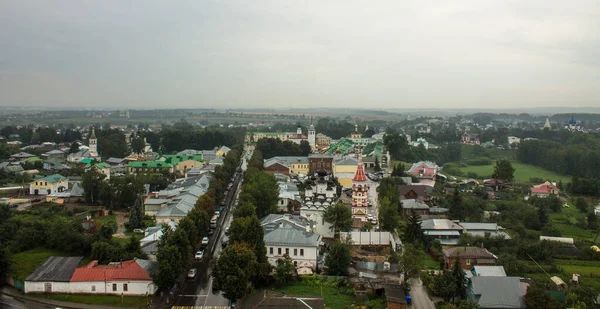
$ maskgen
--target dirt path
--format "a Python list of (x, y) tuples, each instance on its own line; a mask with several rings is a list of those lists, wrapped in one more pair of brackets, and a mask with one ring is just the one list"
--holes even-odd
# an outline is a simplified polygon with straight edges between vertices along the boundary
[(127, 238), (131, 237), (125, 234), (125, 229), (124, 225), (126, 221), (125, 215), (128, 213), (124, 212), (114, 212), (117, 224), (117, 233), (113, 234), (113, 237), (118, 238)]

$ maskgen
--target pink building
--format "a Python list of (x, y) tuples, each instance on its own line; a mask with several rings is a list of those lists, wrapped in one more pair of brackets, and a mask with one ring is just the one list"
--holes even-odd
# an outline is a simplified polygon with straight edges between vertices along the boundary
[(545, 183), (538, 185), (533, 186), (531, 189), (531, 194), (532, 196), (536, 196), (545, 197), (551, 195), (556, 195), (558, 196), (560, 191), (556, 184), (557, 183), (552, 183), (548, 181), (545, 182)]
[(440, 169), (435, 163), (428, 161), (420, 161), (422, 162), (414, 163), (411, 167), (407, 172), (409, 175), (414, 176), (418, 178), (435, 178)]

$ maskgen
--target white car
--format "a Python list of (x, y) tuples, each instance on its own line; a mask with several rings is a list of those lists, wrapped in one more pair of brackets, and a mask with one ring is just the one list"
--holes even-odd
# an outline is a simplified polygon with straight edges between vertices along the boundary
[(195, 278), (195, 277), (197, 273), (197, 269), (193, 268), (189, 270), (187, 276), (189, 278)]
[(209, 241), (209, 238), (208, 237), (204, 237), (201, 242), (201, 245), (208, 245)]
[(372, 215), (368, 215), (367, 217), (368, 221), (370, 221), (374, 220), (374, 217)]
[(196, 252), (195, 257), (196, 260), (202, 260), (203, 258), (203, 254), (205, 253), (201, 250), (200, 250)]

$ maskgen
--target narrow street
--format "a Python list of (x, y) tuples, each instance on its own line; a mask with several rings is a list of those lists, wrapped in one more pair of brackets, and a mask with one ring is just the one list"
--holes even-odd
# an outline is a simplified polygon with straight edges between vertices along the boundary
[[(225, 231), (230, 225), (233, 218), (231, 213), (236, 205), (236, 201), (239, 196), (241, 189), (240, 185), (244, 174), (240, 172), (234, 182), (234, 189), (228, 195), (226, 199), (226, 210), (223, 215), (224, 217), (220, 223), (214, 234), (210, 237), (211, 247), (206, 249), (204, 259), (200, 261), (194, 261), (191, 267), (198, 269), (198, 275), (193, 279), (186, 279), (175, 301), (174, 306), (204, 306), (218, 308), (230, 307), (230, 301), (223, 297), (221, 290), (213, 290), (212, 270), (214, 261), (218, 258), (223, 248), (222, 241), (225, 236)], [(247, 163), (243, 153), (241, 167), (243, 172), (247, 169)]]
[(26, 300), (17, 299), (7, 295), (0, 294), (0, 308), (13, 309), (27, 308), (28, 309), (52, 309), (56, 308), (55, 306), (44, 304)]
[(423, 287), (421, 279), (416, 278), (412, 278), (408, 280), (411, 288), (410, 294), (412, 298), (412, 307), (416, 309), (435, 309), (435, 305), (433, 301), (429, 297), (424, 287)]

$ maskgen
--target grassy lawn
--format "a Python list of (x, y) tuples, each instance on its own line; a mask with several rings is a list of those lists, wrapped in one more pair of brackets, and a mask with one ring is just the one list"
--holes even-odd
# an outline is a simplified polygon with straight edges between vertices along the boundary
[(353, 290), (349, 287), (336, 287), (333, 282), (324, 283), (309, 281), (304, 281), (289, 286), (278, 289), (275, 289), (276, 292), (289, 295), (306, 296), (324, 296), (325, 306), (329, 308), (349, 308), (353, 303)]
[(553, 226), (557, 227), (561, 232), (563, 237), (571, 237), (577, 240), (584, 240), (593, 241), (596, 235), (594, 231), (586, 229), (581, 228), (576, 225), (579, 220), (586, 220), (586, 214), (582, 213), (572, 205), (567, 208), (562, 208), (562, 211), (558, 213), (551, 213), (549, 216)]
[(122, 298), (120, 296), (108, 295), (86, 295), (64, 294), (41, 294), (36, 296), (60, 301), (64, 301), (78, 303), (98, 305), (102, 305), (119, 307), (134, 308), (146, 308), (147, 302), (147, 298), (143, 296), (126, 296)]
[(423, 269), (430, 270), (439, 270), (440, 268), (440, 262), (433, 259), (433, 257), (427, 253), (423, 251), (419, 251), (420, 256), (420, 260), (422, 263)]
[(93, 218), (93, 220), (101, 225), (103, 225), (108, 222), (114, 222), (115, 226), (116, 224), (116, 219), (115, 215), (110, 215), (106, 216), (97, 216)]
[(9, 274), (17, 279), (23, 280), (31, 274), (40, 266), (45, 262), (48, 257), (53, 256), (65, 256), (65, 254), (59, 251), (54, 250), (50, 250), (43, 248), (37, 248), (16, 254), (14, 254), (11, 258)]
[[(515, 181), (521, 183), (529, 183), (531, 178), (537, 178), (548, 179), (556, 182), (561, 181), (564, 183), (570, 182), (571, 177), (567, 176), (558, 174), (532, 165), (515, 162), (511, 162), (513, 167), (515, 170), (514, 177), (515, 175)], [(461, 167), (460, 169), (465, 175), (470, 172), (476, 173), (481, 177), (488, 177), (492, 175), (494, 169), (494, 165), (486, 165), (482, 166), (473, 166)]]

